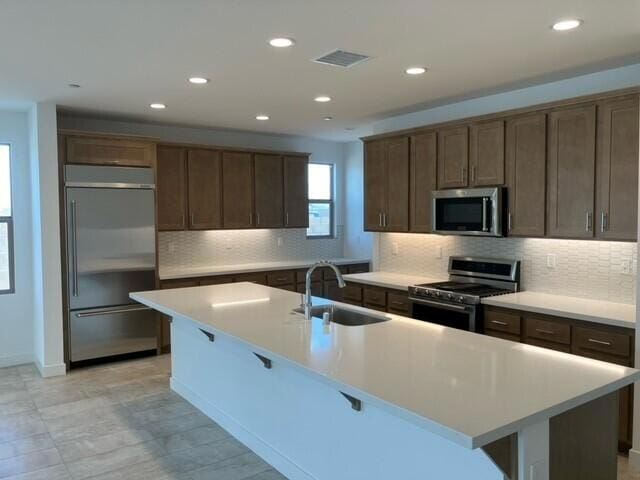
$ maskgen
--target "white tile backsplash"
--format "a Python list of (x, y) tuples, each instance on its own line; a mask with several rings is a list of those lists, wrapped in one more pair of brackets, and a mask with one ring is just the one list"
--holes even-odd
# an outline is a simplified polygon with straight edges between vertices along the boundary
[[(319, 258), (338, 258), (343, 256), (342, 227), (338, 225), (336, 239), (306, 239), (306, 229), (233, 230), (196, 231), (159, 232), (158, 248), (160, 267), (168, 269), (269, 262), (274, 261), (307, 260)], [(281, 247), (277, 244), (281, 238)]]
[[(637, 244), (630, 242), (614, 242), (521, 238), (483, 238), (421, 234), (382, 233), (378, 235), (378, 270), (417, 275), (446, 276), (449, 255), (464, 255), (503, 258), (515, 258), (521, 260), (521, 279), (522, 289), (553, 293), (625, 303), (635, 303), (636, 285)], [(547, 255), (555, 255), (555, 269), (547, 266)], [(629, 273), (625, 273), (625, 264), (630, 266)], [(441, 258), (437, 258), (441, 249)]]

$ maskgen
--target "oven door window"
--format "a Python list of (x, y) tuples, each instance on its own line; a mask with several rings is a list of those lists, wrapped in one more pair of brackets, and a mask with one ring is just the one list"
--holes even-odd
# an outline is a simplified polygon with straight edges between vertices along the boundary
[(472, 312), (454, 311), (423, 304), (414, 302), (412, 304), (412, 318), (444, 326), (469, 331), (476, 327), (472, 325)]
[(436, 199), (435, 207), (436, 221), (436, 229), (442, 231), (483, 231), (483, 227), (491, 229), (491, 202), (489, 201), (487, 207), (487, 217), (483, 225), (483, 197), (473, 197), (469, 198), (448, 198)]

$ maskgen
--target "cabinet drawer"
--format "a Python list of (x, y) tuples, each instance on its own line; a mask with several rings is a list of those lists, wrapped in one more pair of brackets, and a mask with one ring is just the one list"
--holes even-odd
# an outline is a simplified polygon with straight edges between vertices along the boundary
[(484, 324), (485, 330), (492, 330), (507, 333), (515, 336), (519, 336), (521, 332), (521, 320), (520, 316), (516, 314), (489, 309), (485, 309), (485, 320)]
[(255, 283), (263, 285), (266, 285), (266, 273), (247, 273), (245, 274), (239, 274), (234, 276), (233, 279), (234, 282), (248, 282)]
[(551, 342), (549, 341), (528, 337), (530, 338), (526, 338), (524, 343), (531, 345), (562, 352), (567, 353), (571, 353), (571, 348), (569, 345)]
[(386, 291), (381, 289), (369, 287), (365, 287), (363, 296), (365, 305), (368, 306), (386, 307)]
[[(305, 284), (306, 280), (306, 274), (309, 269), (299, 269), (295, 271), (296, 277), (296, 282)], [(312, 277), (312, 282), (318, 282), (322, 281), (322, 269), (316, 269), (312, 274), (311, 279)]]
[[(311, 285), (311, 292), (312, 296), (322, 297), (323, 295), (323, 287), (322, 282), (312, 282)], [(306, 287), (305, 283), (298, 283), (297, 286), (297, 292), (302, 293), (304, 294), (305, 292)]]
[(232, 282), (232, 278), (233, 277), (221, 275), (223, 276), (214, 276), (201, 279), (199, 283), (201, 286), (212, 285), (216, 285), (230, 283)]
[(347, 269), (347, 270), (349, 274), (364, 273), (369, 272), (369, 264), (364, 263), (366, 264), (361, 264), (349, 265)]
[(574, 344), (578, 349), (593, 350), (609, 354), (627, 357), (630, 355), (631, 343), (631, 338), (623, 334), (582, 327), (574, 327)]
[(486, 330), (485, 335), (493, 337), (511, 341), (516, 342), (520, 342), (520, 338), (519, 335), (515, 335), (498, 331)]
[(409, 302), (407, 293), (399, 292), (393, 292), (389, 291), (387, 294), (387, 307), (389, 311), (394, 312), (404, 313), (408, 313), (409, 309)]
[(292, 285), (296, 283), (295, 276), (295, 272), (291, 271), (277, 271), (275, 272), (271, 272), (267, 274), (267, 284), (270, 286), (288, 285)]
[[(324, 280), (331, 280), (336, 278), (334, 271), (330, 268), (324, 268), (322, 269), (323, 275)], [(348, 270), (346, 266), (338, 266), (339, 271), (343, 274), (346, 274)]]
[(363, 290), (360, 285), (348, 283), (342, 290), (342, 297), (344, 300), (348, 300), (352, 302), (362, 302)]
[(571, 342), (571, 329), (570, 325), (558, 322), (553, 320), (549, 320), (533, 317), (525, 317), (525, 333), (528, 338), (533, 338), (549, 342), (559, 343), (569, 345)]
[(199, 285), (199, 281), (192, 279), (176, 279), (172, 280), (165, 280), (161, 282), (161, 289), (172, 289), (181, 288), (194, 287)]

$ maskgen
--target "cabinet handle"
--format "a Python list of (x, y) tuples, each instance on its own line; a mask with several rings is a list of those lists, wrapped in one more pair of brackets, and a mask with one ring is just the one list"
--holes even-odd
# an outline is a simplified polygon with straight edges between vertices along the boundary
[(554, 335), (555, 333), (554, 331), (543, 329), (536, 328), (535, 331), (539, 333), (550, 335)]
[(461, 167), (462, 180), (465, 184), (466, 183), (467, 175), (466, 171), (466, 167), (464, 166)]
[(508, 324), (509, 323), (501, 321), (495, 320), (491, 320), (491, 323), (502, 326), (507, 326)]
[(471, 170), (471, 181), (474, 182), (476, 181), (476, 166), (474, 165)]
[(591, 212), (587, 212), (586, 215), (586, 230), (587, 232), (591, 232), (592, 228), (592, 214)]
[(285, 225), (288, 226), (289, 224), (289, 214), (287, 211), (285, 214)]
[(382, 219), (382, 214), (383, 216), (382, 212), (379, 212), (379, 226), (381, 227), (383, 226)]
[(609, 346), (609, 347), (612, 345), (611, 342), (604, 341), (591, 338), (590, 339), (589, 337), (588, 342), (600, 345)]
[(186, 227), (186, 218), (184, 213), (182, 213), (181, 218), (180, 224), (184, 227)]
[(256, 214), (256, 225), (260, 225), (260, 215), (258, 211)]
[(512, 215), (510, 211), (508, 213), (508, 231), (510, 232), (512, 229)]
[(383, 226), (386, 227), (387, 227), (387, 214), (385, 213), (383, 213)]
[(285, 282), (289, 279), (286, 277), (280, 277), (276, 279), (276, 281), (281, 282)]
[(195, 224), (194, 218), (194, 214), (192, 211), (190, 214), (190, 226), (194, 226)]
[(403, 303), (405, 302), (397, 301), (392, 301), (391, 303), (395, 305), (402, 306), (406, 305)]
[(253, 213), (249, 213), (249, 224), (252, 225), (253, 225)]
[(603, 211), (601, 213), (601, 232), (603, 233), (608, 230), (609, 226), (608, 225), (608, 214)]

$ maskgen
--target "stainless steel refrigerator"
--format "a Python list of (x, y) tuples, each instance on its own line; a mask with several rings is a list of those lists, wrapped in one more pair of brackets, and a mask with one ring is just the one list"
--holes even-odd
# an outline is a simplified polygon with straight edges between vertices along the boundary
[(70, 165), (65, 167), (65, 179), (68, 312), (67, 331), (70, 363), (157, 349), (157, 320), (154, 311), (129, 299), (129, 292), (155, 289), (156, 272), (155, 237), (155, 190), (153, 169), (139, 168)]

